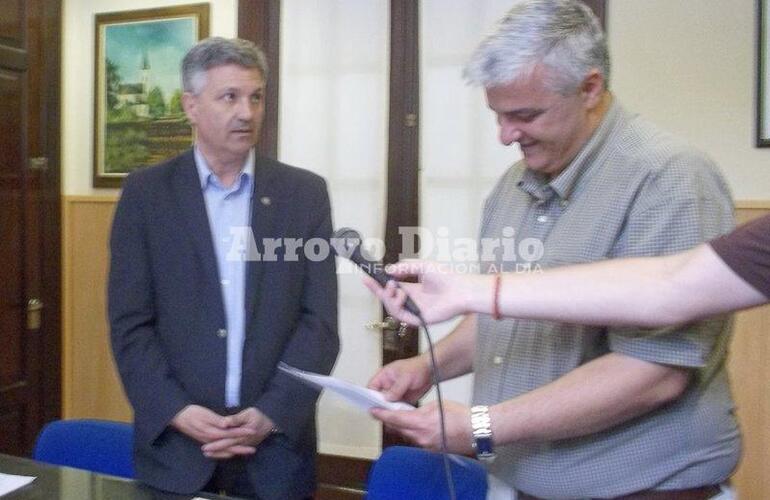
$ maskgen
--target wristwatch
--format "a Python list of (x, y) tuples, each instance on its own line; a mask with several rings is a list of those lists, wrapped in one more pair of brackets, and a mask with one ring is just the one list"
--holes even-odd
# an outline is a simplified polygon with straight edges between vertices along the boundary
[(493, 443), (491, 427), (491, 421), (488, 406), (483, 405), (471, 406), (471, 425), (473, 441), (472, 445), (476, 453), (476, 457), (480, 460), (486, 463), (492, 463), (496, 457), (493, 447)]

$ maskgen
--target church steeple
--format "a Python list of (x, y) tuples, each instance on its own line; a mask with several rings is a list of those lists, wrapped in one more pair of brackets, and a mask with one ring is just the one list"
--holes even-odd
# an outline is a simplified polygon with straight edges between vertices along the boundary
[(150, 90), (149, 85), (149, 79), (150, 67), (148, 55), (146, 51), (143, 54), (141, 73), (142, 71), (142, 87), (143, 93), (145, 97), (148, 95)]

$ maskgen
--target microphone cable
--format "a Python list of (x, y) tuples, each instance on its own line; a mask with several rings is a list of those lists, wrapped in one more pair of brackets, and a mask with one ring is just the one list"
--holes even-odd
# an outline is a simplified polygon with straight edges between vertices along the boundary
[[(337, 255), (345, 258), (357, 265), (359, 269), (374, 279), (383, 287), (392, 279), (399, 289), (399, 282), (379, 267), (383, 264), (371, 259), (362, 253), (361, 248), (362, 237), (359, 232), (351, 228), (344, 227), (335, 231), (331, 237), (331, 245)], [(456, 500), (456, 494), (452, 474), (446, 436), (445, 414), (440, 384), (440, 377), (436, 361), (433, 343), (427, 324), (419, 309), (409, 296), (406, 291), (402, 289), (406, 297), (403, 307), (417, 317), (426, 334), (431, 365), (431, 372), (436, 392), (439, 412), (441, 440), (441, 451), (443, 458), (445, 473), (450, 500)]]
[[(446, 433), (445, 414), (442, 394), (440, 384), (441, 380), (435, 354), (433, 342), (426, 322), (421, 312), (415, 303), (414, 311), (412, 311), (419, 320), (427, 340), (433, 383), (435, 387), (439, 412), (439, 419), (441, 439), (441, 451), (448, 490), (450, 500), (456, 500), (456, 493), (450, 463), (450, 456), (448, 449)], [(408, 298), (409, 297), (406, 291), (402, 289)]]

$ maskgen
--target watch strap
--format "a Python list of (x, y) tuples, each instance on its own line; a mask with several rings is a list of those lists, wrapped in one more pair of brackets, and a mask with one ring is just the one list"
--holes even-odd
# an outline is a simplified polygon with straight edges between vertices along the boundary
[(473, 447), (479, 460), (490, 463), (497, 457), (494, 451), (491, 426), (491, 421), (489, 413), (489, 407), (485, 405), (476, 405), (471, 408), (471, 424), (473, 443)]

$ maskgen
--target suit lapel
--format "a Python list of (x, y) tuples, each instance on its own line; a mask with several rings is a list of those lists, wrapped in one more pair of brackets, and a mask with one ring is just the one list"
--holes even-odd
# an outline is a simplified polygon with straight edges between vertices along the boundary
[(180, 158), (172, 187), (181, 216), (182, 222), (186, 227), (186, 232), (190, 237), (196, 252), (201, 260), (202, 266), (201, 270), (205, 276), (208, 290), (214, 290), (215, 300), (224, 319), (224, 307), (220, 290), (218, 270), (213, 242), (201, 186), (192, 151), (191, 149), (187, 154)]
[[(278, 201), (277, 182), (273, 175), (273, 170), (268, 162), (258, 156), (255, 158), (254, 191), (251, 202), (251, 227), (260, 257), (264, 252), (264, 246), (261, 238), (272, 237), (275, 218), (275, 202)], [(247, 337), (252, 330), (251, 325), (259, 302), (259, 292), (265, 265), (261, 261), (251, 260), (247, 262), (246, 293), (246, 327)]]

